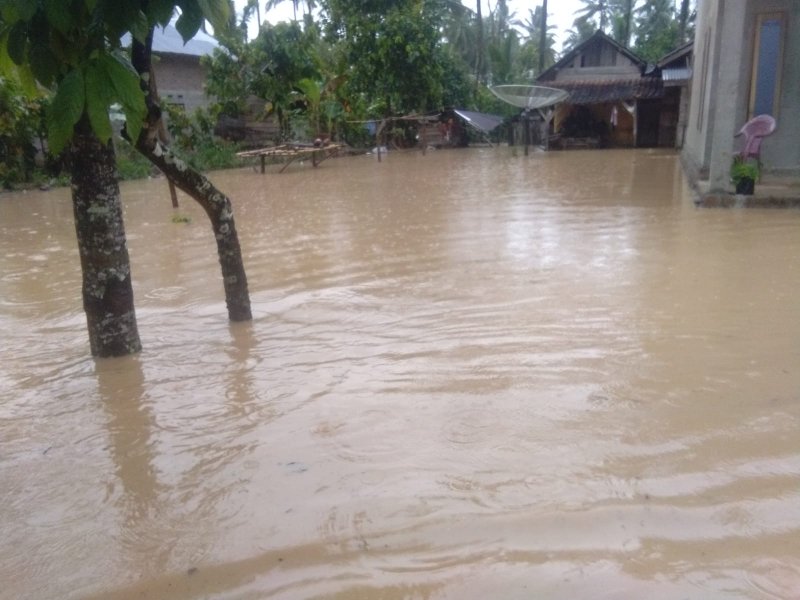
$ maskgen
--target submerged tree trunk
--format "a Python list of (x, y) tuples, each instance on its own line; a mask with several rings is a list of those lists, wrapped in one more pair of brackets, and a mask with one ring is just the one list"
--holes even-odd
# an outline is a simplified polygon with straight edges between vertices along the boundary
[(207, 178), (176, 157), (160, 137), (159, 133), (162, 128), (161, 111), (159, 106), (151, 64), (152, 29), (144, 45), (134, 39), (132, 53), (132, 61), (148, 93), (146, 98), (148, 113), (139, 138), (133, 142), (137, 150), (155, 165), (178, 187), (201, 205), (209, 217), (216, 240), (219, 259), (221, 267), (226, 301), (230, 320), (243, 321), (252, 319), (248, 287), (231, 203), (228, 197), (215, 188)]
[(230, 320), (235, 321), (243, 321), (252, 319), (247, 281), (230, 200), (210, 183), (206, 178), (179, 159), (166, 147), (156, 140), (151, 140), (144, 134), (136, 143), (136, 148), (168, 177), (174, 182), (177, 187), (189, 195), (201, 205), (209, 217), (216, 240), (219, 259), (221, 267), (226, 301)]
[(123, 221), (122, 208), (116, 170), (115, 153), (111, 142), (104, 144), (93, 133), (85, 116), (77, 125), (69, 150), (74, 217), (82, 270), (82, 293), (88, 328), (91, 352), (94, 356), (103, 357), (119, 356), (139, 352), (141, 348), (135, 314), (130, 265)]

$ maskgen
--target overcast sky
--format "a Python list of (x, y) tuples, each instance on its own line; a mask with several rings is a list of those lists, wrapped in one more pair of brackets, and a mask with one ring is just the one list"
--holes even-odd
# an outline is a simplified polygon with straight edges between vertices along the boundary
[[(574, 20), (574, 12), (581, 7), (581, 2), (577, 0), (548, 0), (548, 11), (550, 24), (557, 26), (556, 49), (560, 51), (564, 37), (563, 32), (571, 27)], [(292, 0), (284, 0), (276, 8), (266, 14), (266, 19), (273, 23), (293, 19)], [(515, 18), (526, 19), (529, 11), (542, 4), (540, 0), (508, 0), (509, 9), (516, 13)], [(494, 7), (496, 3), (494, 0), (489, 0), (483, 4), (484, 15), (490, 6)], [(246, 0), (235, 0), (237, 11), (241, 12), (242, 8), (246, 5)], [(251, 24), (251, 36), (255, 34), (257, 28), (254, 18)], [(464, 4), (475, 10), (475, 2), (469, 1)], [(262, 0), (262, 6), (266, 2)]]

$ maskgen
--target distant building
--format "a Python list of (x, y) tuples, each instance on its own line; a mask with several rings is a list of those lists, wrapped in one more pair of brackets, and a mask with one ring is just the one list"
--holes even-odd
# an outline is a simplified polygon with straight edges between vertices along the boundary
[(553, 131), (561, 136), (555, 143), (563, 145), (650, 147), (661, 145), (672, 147), (676, 144), (674, 138), (660, 139), (659, 126), (664, 89), (661, 78), (655, 69), (649, 69), (646, 61), (599, 30), (589, 38), (568, 53), (538, 77), (537, 84), (565, 90), (571, 95), (557, 106), (553, 119)]
[(800, 178), (800, 34), (800, 0), (704, 0), (698, 3), (697, 12), (692, 92), (682, 158), (687, 171), (692, 178), (706, 181), (710, 191), (730, 191), (729, 173), (733, 155), (741, 148), (742, 141), (734, 136), (746, 121), (759, 114), (769, 114), (777, 120), (777, 130), (763, 142), (760, 159), (766, 173), (777, 178)]
[[(198, 31), (194, 38), (185, 43), (171, 22), (164, 28), (158, 27), (154, 30), (153, 45), (153, 68), (160, 98), (164, 102), (181, 107), (190, 112), (201, 107), (206, 107), (213, 101), (205, 93), (207, 73), (200, 60), (202, 56), (211, 55), (219, 45), (215, 39), (202, 31)], [(130, 36), (126, 35), (122, 41), (125, 46), (130, 43)]]
[(659, 146), (681, 148), (683, 147), (688, 119), (692, 72), (692, 61), (694, 46), (692, 41), (665, 55), (657, 64), (657, 69), (662, 81), (664, 92), (660, 112), (658, 132)]

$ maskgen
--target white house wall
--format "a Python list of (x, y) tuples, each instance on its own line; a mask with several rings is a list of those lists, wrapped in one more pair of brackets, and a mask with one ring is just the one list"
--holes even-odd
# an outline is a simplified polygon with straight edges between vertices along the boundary
[(758, 13), (783, 12), (787, 17), (784, 35), (783, 67), (777, 131), (765, 141), (762, 147), (762, 161), (768, 173), (793, 176), (800, 174), (800, 124), (800, 0), (701, 0), (698, 4), (691, 102), (683, 154), (684, 161), (693, 176), (708, 180), (711, 191), (730, 190), (729, 171), (733, 155), (741, 148), (742, 140), (733, 136), (748, 119), (748, 113), (757, 17)]

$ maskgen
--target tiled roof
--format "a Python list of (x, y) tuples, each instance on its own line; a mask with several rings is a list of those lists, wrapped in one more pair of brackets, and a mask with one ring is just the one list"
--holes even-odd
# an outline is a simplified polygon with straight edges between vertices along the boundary
[(637, 79), (621, 80), (555, 81), (547, 83), (552, 87), (566, 90), (570, 95), (563, 103), (572, 105), (595, 104), (640, 99), (659, 98), (663, 97), (664, 91), (661, 79), (657, 77), (642, 77)]

